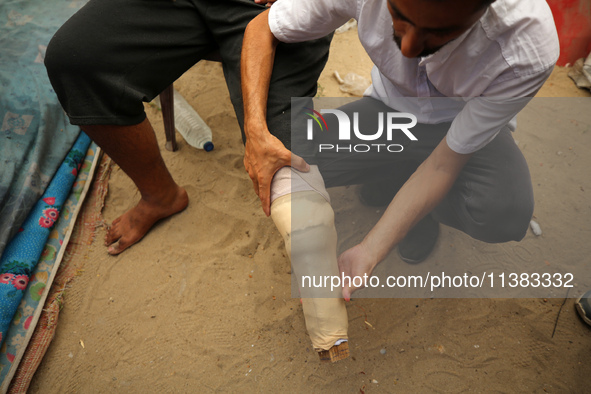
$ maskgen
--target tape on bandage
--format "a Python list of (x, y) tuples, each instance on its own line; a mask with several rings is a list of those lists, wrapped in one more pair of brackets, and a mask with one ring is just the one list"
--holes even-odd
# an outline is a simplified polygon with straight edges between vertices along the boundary
[(325, 186), (324, 181), (316, 165), (310, 165), (310, 171), (306, 173), (299, 171), (291, 167), (284, 167), (277, 171), (272, 181), (271, 188), (271, 202), (278, 198), (288, 194), (304, 191), (315, 191), (321, 195), (330, 203), (330, 198)]

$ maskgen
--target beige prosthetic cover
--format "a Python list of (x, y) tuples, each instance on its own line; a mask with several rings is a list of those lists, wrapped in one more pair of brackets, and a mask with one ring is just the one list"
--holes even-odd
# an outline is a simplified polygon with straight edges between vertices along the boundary
[[(315, 191), (301, 191), (282, 196), (273, 201), (271, 208), (271, 216), (284, 240), (301, 293), (306, 326), (313, 345), (316, 351), (328, 350), (340, 339), (347, 339), (348, 323), (347, 313), (340, 287), (331, 291), (330, 287), (321, 289), (303, 289), (301, 279), (303, 275), (315, 276), (339, 275), (336, 253), (336, 230), (334, 226), (334, 213), (330, 205), (325, 198)], [(310, 290), (314, 290), (314, 295), (327, 298), (305, 298), (310, 295)], [(298, 247), (291, 249), (294, 242)]]

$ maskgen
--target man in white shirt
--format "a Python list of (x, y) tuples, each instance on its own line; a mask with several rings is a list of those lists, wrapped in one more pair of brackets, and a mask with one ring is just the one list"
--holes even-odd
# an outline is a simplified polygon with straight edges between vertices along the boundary
[[(403, 167), (413, 173), (398, 192), (379, 221), (361, 243), (343, 253), (338, 261), (340, 271), (350, 277), (368, 275), (396, 244), (403, 260), (413, 263), (422, 261), (434, 247), (438, 232), (438, 222), (457, 228), (475, 238), (488, 242), (504, 242), (523, 238), (533, 211), (533, 195), (527, 163), (510, 135), (515, 128), (515, 116), (535, 94), (549, 75), (558, 57), (558, 39), (549, 8), (544, 0), (308, 0), (288, 1), (284, 0), (256, 18), (248, 26), (243, 43), (242, 70), (246, 141), (245, 164), (267, 215), (272, 211), (271, 200), (288, 193), (278, 180), (285, 172), (284, 166), (292, 166), (291, 177), (301, 177), (305, 182), (296, 190), (320, 190), (306, 173), (310, 167), (299, 157), (286, 150), (278, 140), (271, 138), (264, 120), (265, 97), (274, 51), (279, 42), (297, 42), (322, 36), (352, 18), (357, 19), (360, 41), (376, 66), (372, 71), (372, 85), (366, 93), (367, 97), (341, 109), (348, 114), (356, 112), (369, 114), (395, 110), (416, 115), (419, 123), (416, 128), (417, 143), (405, 145), (404, 154), (394, 157), (385, 155), (382, 163), (370, 166), (361, 154), (318, 156), (317, 165), (327, 187), (360, 182), (375, 174), (375, 169), (391, 163), (390, 168)], [(342, 293), (347, 299), (356, 288), (345, 286)]]

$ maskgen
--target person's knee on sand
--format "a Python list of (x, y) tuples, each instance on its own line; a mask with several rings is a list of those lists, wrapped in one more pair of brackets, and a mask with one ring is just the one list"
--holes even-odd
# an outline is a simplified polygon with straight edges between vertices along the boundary
[(523, 184), (521, 190), (503, 193), (502, 191), (479, 194), (478, 198), (474, 197), (468, 198), (462, 193), (452, 189), (448, 196), (432, 213), (433, 218), (439, 222), (459, 230), (478, 240), (489, 243), (499, 243), (522, 240), (526, 233), (533, 214), (534, 206), (533, 194), (531, 192), (531, 185)]
[(490, 243), (500, 243), (514, 241), (520, 241), (524, 238), (533, 214), (533, 201), (516, 201), (511, 199), (492, 201), (488, 211), (472, 215), (474, 221), (472, 224), (472, 236), (477, 239)]

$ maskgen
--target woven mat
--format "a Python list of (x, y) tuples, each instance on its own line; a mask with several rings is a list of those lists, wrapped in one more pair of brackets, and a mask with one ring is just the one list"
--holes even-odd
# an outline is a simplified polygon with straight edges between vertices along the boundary
[(86, 260), (85, 252), (87, 247), (91, 244), (94, 238), (96, 228), (103, 223), (101, 213), (108, 188), (108, 182), (111, 170), (111, 160), (104, 154), (98, 168), (92, 185), (89, 191), (81, 211), (78, 216), (57, 273), (44, 305), (43, 311), (25, 352), (13, 377), (8, 390), (9, 393), (25, 393), (29, 386), (34, 375), (54, 336), (57, 326), (59, 314), (63, 302), (62, 298), (69, 282), (80, 272)]

